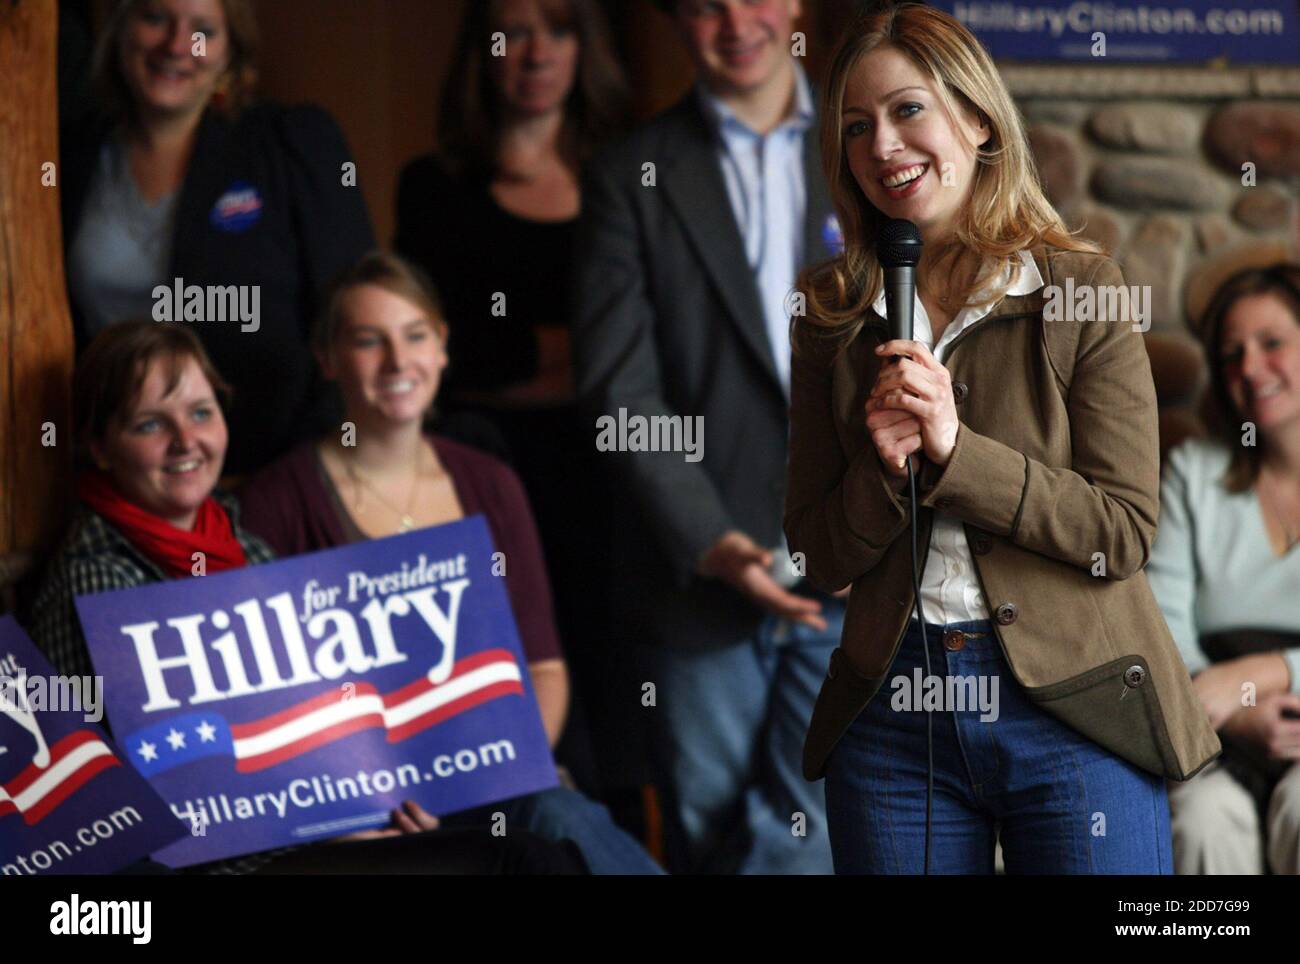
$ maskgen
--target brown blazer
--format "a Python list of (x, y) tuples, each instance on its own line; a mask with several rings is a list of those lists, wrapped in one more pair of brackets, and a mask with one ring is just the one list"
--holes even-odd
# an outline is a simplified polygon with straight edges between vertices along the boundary
[[(1220, 743), (1201, 706), (1143, 571), (1157, 526), (1159, 472), (1156, 396), (1142, 334), (1127, 320), (1081, 322), (1043, 319), (1044, 289), (1026, 296), (1010, 296), (953, 341), (945, 358), (961, 423), (949, 463), (942, 471), (927, 461), (918, 481), (919, 537), (925, 559), (934, 509), (962, 519), (980, 584), (1012, 673), (1036, 704), (1117, 755), (1154, 774), (1185, 781), (1220, 753)], [(838, 739), (883, 684), (914, 609), (908, 533), (909, 496), (891, 484), (866, 430), (864, 405), (881, 363), (872, 350), (888, 338), (885, 322), (874, 314), (838, 355), (831, 341), (799, 338), (792, 365), (791, 432), (784, 525), (792, 553), (802, 553), (808, 580), (827, 592), (853, 584), (842, 636), (816, 704), (804, 750), (804, 775), (818, 780)], [(1124, 285), (1118, 266), (1104, 256), (1047, 249), (1032, 252), (1046, 285)], [(1099, 559), (1104, 559), (1104, 575), (1092, 575)]]

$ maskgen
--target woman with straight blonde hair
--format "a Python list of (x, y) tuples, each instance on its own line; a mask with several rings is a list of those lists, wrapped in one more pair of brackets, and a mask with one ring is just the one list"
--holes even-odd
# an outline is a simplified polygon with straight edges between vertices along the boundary
[[(312, 552), (483, 515), (506, 566), (502, 570), (540, 716), (550, 744), (555, 747), (566, 725), (570, 703), (568, 668), (554, 620), (549, 580), (532, 514), (520, 480), (509, 467), (486, 453), (425, 431), (425, 421), (448, 365), (448, 330), (440, 294), (417, 267), (390, 253), (372, 251), (334, 281), (313, 331), (313, 346), (326, 377), (340, 386), (347, 423), (355, 426), (355, 437), (344, 443), (336, 432), (300, 444), (249, 480), (242, 493), (245, 524), (282, 556)], [(570, 787), (556, 787), (452, 815), (445, 823), (461, 828), (488, 826), (503, 820), (562, 846), (571, 841), (595, 874), (657, 874), (662, 872), (642, 847), (615, 824), (606, 808)]]
[[(1170, 873), (1169, 811), (1163, 778), (1186, 780), (1220, 752), (1143, 572), (1155, 530), (1159, 473), (1155, 392), (1141, 334), (1147, 318), (1095, 310), (1124, 281), (1114, 263), (1068, 232), (1040, 188), (1018, 114), (986, 51), (955, 18), (909, 3), (866, 17), (847, 33), (833, 61), (822, 116), (823, 160), (845, 239), (844, 253), (801, 278), (809, 312), (794, 322), (790, 452), (785, 527), (791, 550), (823, 591), (852, 587), (844, 632), (818, 699), (805, 747), (804, 770), (809, 780), (825, 776), (829, 827), (837, 872), (990, 873), (998, 837), (1011, 873)], [(890, 340), (876, 239), (891, 218), (912, 221), (922, 236), (913, 340)], [(1085, 300), (1064, 307), (1064, 291)], [(918, 543), (908, 537), (915, 512)]]

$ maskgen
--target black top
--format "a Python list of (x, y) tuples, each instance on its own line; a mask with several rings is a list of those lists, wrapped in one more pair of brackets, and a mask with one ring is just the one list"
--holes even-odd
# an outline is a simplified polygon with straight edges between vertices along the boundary
[[(571, 324), (569, 289), (577, 219), (549, 222), (532, 221), (510, 213), (495, 202), (486, 177), (453, 177), (433, 154), (413, 160), (402, 172), (398, 185), (396, 250), (427, 271), (438, 288), (450, 327), (449, 355), (453, 360), (446, 373), (447, 392), (495, 390), (533, 377), (538, 372), (538, 352), (534, 326)], [(492, 313), (497, 292), (504, 294), (504, 315)]]
[[(192, 321), (218, 370), (235, 391), (227, 416), (231, 431), (225, 471), (243, 475), (269, 462), (299, 440), (314, 437), (341, 422), (341, 408), (334, 393), (321, 378), (307, 343), (322, 286), (376, 245), (363, 197), (354, 177), (345, 177), (344, 165), (353, 159), (333, 118), (319, 108), (262, 104), (245, 110), (234, 122), (211, 110), (204, 115), (177, 203), (169, 276), (158, 283), (206, 286), (260, 286), (258, 330), (243, 331), (238, 321)], [(73, 239), (109, 126), (102, 124), (64, 142), (63, 216), (65, 245)], [(73, 311), (79, 349), (87, 341), (80, 317)]]

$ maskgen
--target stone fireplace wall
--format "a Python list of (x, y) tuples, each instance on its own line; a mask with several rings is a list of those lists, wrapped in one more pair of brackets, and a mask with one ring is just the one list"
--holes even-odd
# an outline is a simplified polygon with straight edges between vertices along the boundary
[[(1283, 243), (1300, 253), (1300, 68), (1235, 69), (1103, 66), (1073, 67), (1003, 66), (1002, 73), (1025, 115), (1047, 193), (1069, 223), (1106, 247), (1120, 262), (1129, 284), (1152, 286), (1152, 332), (1177, 337), (1190, 337), (1185, 314), (1186, 282), (1222, 254), (1253, 241)], [(1243, 164), (1254, 164), (1254, 186), (1243, 185)]]

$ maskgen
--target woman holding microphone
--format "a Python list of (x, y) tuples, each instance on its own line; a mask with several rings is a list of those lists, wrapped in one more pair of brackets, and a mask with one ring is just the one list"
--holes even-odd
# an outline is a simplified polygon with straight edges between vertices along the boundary
[[(1140, 329), (1127, 309), (1105, 318), (1095, 299), (1124, 285), (1114, 263), (1070, 235), (1040, 189), (1017, 112), (988, 55), (968, 31), (949, 15), (910, 3), (865, 17), (846, 36), (833, 61), (822, 114), (823, 161), (845, 237), (845, 253), (801, 278), (809, 311), (794, 322), (790, 452), (785, 527), (791, 550), (823, 591), (853, 587), (840, 648), (835, 651), (810, 724), (803, 767), (809, 780), (825, 776), (829, 829), (838, 873), (991, 873), (999, 835), (1010, 873), (1170, 873), (1172, 852), (1164, 777), (1185, 781), (1220, 751), (1143, 573), (1155, 529), (1159, 475), (1155, 394)], [(913, 221), (923, 238), (913, 341), (889, 340), (876, 236), (890, 218)], [(908, 521), (917, 512), (918, 537), (914, 571)], [(907, 493), (909, 457), (916, 472), (916, 503)], [(1062, 311), (1063, 291), (1083, 301)]]

